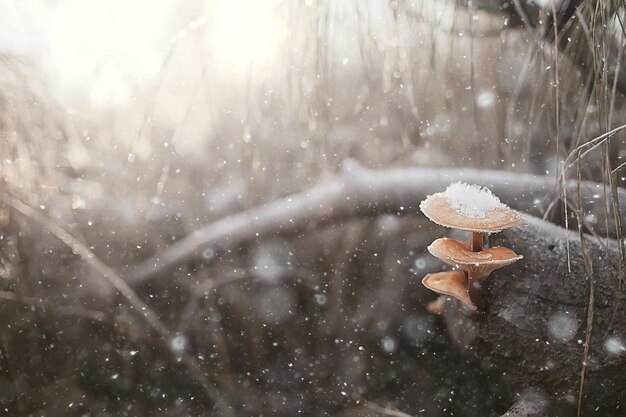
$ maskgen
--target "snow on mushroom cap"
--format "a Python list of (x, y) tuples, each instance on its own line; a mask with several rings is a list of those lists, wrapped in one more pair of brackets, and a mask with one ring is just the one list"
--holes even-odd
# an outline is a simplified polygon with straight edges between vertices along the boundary
[(524, 221), (521, 215), (504, 204), (494, 195), (488, 189), (473, 185), (468, 185), (460, 182), (451, 184), (445, 191), (428, 196), (420, 205), (422, 212), (432, 221), (443, 226), (486, 233), (497, 232), (507, 228), (523, 225)]
[(447, 187), (443, 194), (450, 200), (450, 204), (452, 208), (471, 218), (485, 218), (488, 212), (497, 209), (504, 209), (508, 208), (505, 204), (501, 203), (499, 199), (489, 189), (480, 187), (475, 185), (470, 185), (460, 182), (456, 182)]

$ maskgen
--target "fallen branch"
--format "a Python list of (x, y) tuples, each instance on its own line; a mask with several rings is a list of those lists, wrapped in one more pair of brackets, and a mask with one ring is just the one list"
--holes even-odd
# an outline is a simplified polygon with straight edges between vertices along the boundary
[[(346, 161), (342, 173), (335, 178), (310, 190), (271, 202), (263, 206), (228, 216), (194, 232), (147, 260), (131, 268), (126, 278), (131, 285), (138, 285), (168, 268), (174, 267), (195, 256), (199, 256), (203, 249), (210, 247), (215, 251), (231, 249), (245, 243), (270, 235), (290, 233), (309, 226), (337, 223), (352, 216), (370, 216), (384, 213), (417, 214), (420, 201), (427, 195), (442, 190), (453, 181), (462, 181), (487, 186), (506, 203), (517, 210), (541, 216), (548, 205), (557, 195), (554, 178), (485, 170), (419, 169), (409, 168), (385, 170), (368, 170), (351, 161)], [(602, 189), (602, 183), (582, 182), (580, 187), (585, 213), (592, 213), (596, 219), (603, 219), (603, 204), (598, 204)], [(567, 194), (574, 195), (578, 189), (576, 181), (567, 181)], [(626, 207), (626, 191), (619, 189), (619, 202), (622, 207)], [(609, 231), (614, 227), (613, 217), (608, 217)], [(598, 233), (607, 233), (601, 229), (603, 221), (597, 221)]]

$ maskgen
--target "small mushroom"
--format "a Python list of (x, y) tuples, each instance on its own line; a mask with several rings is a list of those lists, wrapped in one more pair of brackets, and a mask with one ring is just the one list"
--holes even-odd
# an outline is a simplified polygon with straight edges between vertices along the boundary
[(477, 308), (472, 301), (469, 295), (469, 290), (467, 280), (464, 273), (460, 271), (447, 271), (431, 274), (427, 274), (422, 281), (423, 285), (429, 289), (440, 294), (452, 297), (458, 300), (471, 310), (476, 312)]
[[(521, 215), (504, 204), (486, 188), (457, 182), (447, 187), (445, 191), (428, 196), (420, 205), (421, 211), (432, 221), (443, 226), (465, 230), (472, 232), (470, 242), (464, 243), (453, 239), (445, 238), (435, 240), (428, 248), (431, 253), (449, 265), (455, 266), (466, 272), (457, 271), (453, 276), (451, 271), (440, 277), (436, 274), (427, 275), (422, 282), (427, 287), (439, 293), (453, 296), (468, 306), (470, 310), (477, 311), (475, 303), (481, 304), (478, 281), (484, 279), (496, 269), (510, 264), (523, 258), (508, 248), (496, 247), (483, 250), (484, 234), (499, 232), (507, 228), (520, 226), (525, 223)], [(456, 296), (441, 291), (443, 284), (453, 285), (456, 289)], [(464, 291), (459, 290), (458, 280), (461, 275), (464, 280)]]
[(445, 305), (446, 299), (449, 297), (441, 295), (443, 296), (440, 296), (436, 299), (427, 303), (426, 308), (427, 311), (432, 314), (437, 315), (441, 315), (444, 313), (445, 309)]
[(509, 248), (498, 246), (476, 252), (471, 251), (470, 245), (451, 238), (441, 238), (435, 240), (428, 248), (429, 252), (433, 255), (449, 265), (458, 267), (468, 273), (469, 285), (475, 280), (480, 280), (484, 279), (496, 269), (509, 265), (524, 257), (517, 254)]

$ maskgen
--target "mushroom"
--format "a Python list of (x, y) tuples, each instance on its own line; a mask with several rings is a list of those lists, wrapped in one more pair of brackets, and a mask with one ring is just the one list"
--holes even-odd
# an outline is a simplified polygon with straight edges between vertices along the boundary
[(426, 310), (430, 313), (436, 315), (441, 315), (444, 313), (445, 309), (445, 305), (446, 299), (449, 297), (441, 295), (436, 299), (429, 302), (426, 306)]
[(447, 271), (432, 274), (428, 274), (423, 278), (422, 282), (425, 287), (440, 294), (452, 297), (461, 302), (468, 308), (473, 311), (477, 311), (477, 308), (471, 300), (469, 293), (468, 283), (464, 273), (460, 271)]
[[(485, 233), (499, 232), (507, 228), (520, 226), (525, 223), (521, 215), (504, 204), (487, 188), (456, 182), (447, 187), (445, 191), (428, 196), (420, 205), (420, 209), (429, 219), (438, 224), (446, 227), (455, 228), (472, 232), (470, 242), (465, 243), (449, 238), (436, 239), (428, 248), (431, 253), (449, 265), (455, 266), (464, 271), (465, 284), (469, 300), (480, 301), (475, 286), (478, 281), (484, 279), (496, 269), (510, 264), (523, 258), (510, 249), (502, 247), (495, 247), (483, 250), (483, 241)], [(423, 281), (425, 286), (437, 292), (443, 293), (426, 284), (433, 279), (426, 276)], [(467, 305), (462, 299), (455, 297)]]
[(451, 238), (438, 238), (428, 248), (429, 252), (434, 256), (451, 266), (455, 266), (468, 273), (469, 284), (471, 285), (474, 280), (480, 280), (484, 279), (496, 269), (513, 263), (524, 257), (517, 254), (509, 248), (498, 246), (476, 252), (471, 251), (470, 245)]

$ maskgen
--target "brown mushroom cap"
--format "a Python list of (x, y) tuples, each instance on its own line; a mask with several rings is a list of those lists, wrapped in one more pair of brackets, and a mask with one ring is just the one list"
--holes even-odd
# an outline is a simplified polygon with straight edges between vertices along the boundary
[(424, 277), (422, 282), (425, 287), (440, 294), (452, 297), (460, 301), (472, 311), (476, 311), (477, 309), (470, 297), (468, 291), (467, 280), (463, 271), (448, 271), (437, 273), (429, 274)]
[(426, 308), (427, 311), (432, 314), (439, 315), (443, 315), (443, 314), (445, 310), (445, 303), (447, 296), (440, 296), (436, 299), (427, 303)]
[(478, 252), (472, 252), (468, 243), (461, 242), (450, 238), (441, 238), (435, 240), (428, 248), (430, 253), (444, 262), (450, 265), (455, 266), (467, 272), (477, 279), (483, 278), (487, 276), (496, 269), (513, 263), (523, 258), (510, 249), (503, 247), (494, 247)]
[[(525, 223), (520, 214), (501, 203), (499, 199), (486, 189), (461, 183), (453, 183), (445, 191), (428, 196), (420, 205), (421, 211), (432, 221), (443, 226), (465, 230), (488, 233), (499, 232), (508, 228), (520, 226)], [(467, 193), (467, 199), (463, 200), (463, 192)]]

